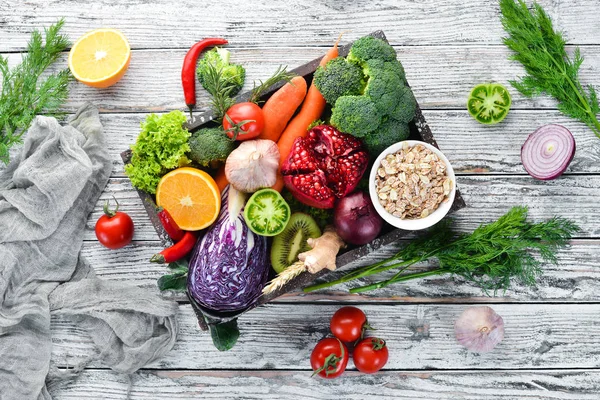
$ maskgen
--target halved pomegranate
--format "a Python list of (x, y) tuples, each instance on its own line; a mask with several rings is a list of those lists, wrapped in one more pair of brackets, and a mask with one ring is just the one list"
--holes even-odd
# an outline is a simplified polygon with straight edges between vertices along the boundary
[(299, 201), (310, 206), (324, 209), (333, 208), (336, 198), (342, 198), (354, 190), (362, 177), (368, 165), (368, 154), (360, 140), (348, 134), (343, 133), (328, 125), (319, 125), (310, 130), (305, 138), (297, 138), (287, 159), (282, 166), (281, 171), (286, 186)]

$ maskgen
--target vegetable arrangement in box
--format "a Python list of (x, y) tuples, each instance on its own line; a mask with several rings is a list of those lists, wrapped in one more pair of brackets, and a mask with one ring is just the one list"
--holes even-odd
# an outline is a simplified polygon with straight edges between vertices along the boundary
[(340, 249), (350, 258), (357, 258), (364, 249), (352, 247), (368, 244), (389, 229), (374, 208), (368, 193), (367, 171), (380, 153), (390, 145), (408, 138), (417, 107), (415, 99), (405, 80), (404, 70), (391, 46), (382, 38), (367, 36), (340, 50), (337, 42), (314, 67), (299, 67), (297, 75), (281, 66), (268, 80), (256, 82), (250, 92), (234, 99), (245, 81), (245, 69), (235, 63), (235, 55), (222, 48), (214, 48), (199, 54), (208, 42), (224, 44), (224, 40), (203, 41), (189, 52), (181, 72), (187, 106), (194, 109), (195, 77), (211, 97), (211, 110), (201, 118), (205, 123), (184, 122), (183, 114), (178, 110), (160, 117), (152, 115), (142, 125), (142, 132), (132, 150), (126, 172), (143, 196), (160, 207), (160, 220), (174, 245), (152, 257), (152, 262), (168, 263), (172, 272), (159, 280), (160, 289), (185, 289), (203, 324), (208, 322), (216, 347), (222, 350), (230, 349), (237, 337), (235, 322), (229, 322), (247, 309), (270, 300), (297, 283), (307, 283), (338, 264)]

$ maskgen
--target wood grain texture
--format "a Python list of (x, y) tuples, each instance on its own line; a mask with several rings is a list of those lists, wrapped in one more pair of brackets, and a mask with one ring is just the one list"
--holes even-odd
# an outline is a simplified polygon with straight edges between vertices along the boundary
[[(247, 47), (264, 46), (295, 46), (314, 45), (327, 46), (343, 31), (353, 30), (350, 35), (358, 37), (377, 29), (385, 29), (391, 44), (441, 44), (474, 43), (499, 44), (503, 33), (499, 18), (499, 8), (496, 1), (465, 0), (458, 2), (451, 0), (429, 0), (416, 2), (408, 0), (383, 0), (379, 1), (357, 0), (348, 1), (326, 0), (313, 1), (289, 0), (284, 2), (235, 0), (226, 2), (207, 2), (200, 4), (191, 0), (174, 2), (167, 0), (131, 0), (119, 2), (103, 0), (89, 4), (81, 0), (65, 2), (60, 0), (32, 0), (13, 6), (8, 2), (0, 3), (0, 51), (18, 51), (23, 49), (32, 29), (47, 26), (62, 17), (66, 17), (65, 32), (75, 39), (91, 29), (109, 26), (123, 31), (134, 48), (188, 48), (194, 41), (204, 37), (225, 37), (233, 43)], [(574, 0), (566, 2), (558, 0), (540, 0), (542, 4), (561, 30), (567, 31), (570, 42), (579, 44), (596, 43), (600, 33), (600, 25), (596, 19), (597, 5), (594, 1)]]
[[(523, 68), (517, 63), (508, 60), (509, 50), (502, 46), (485, 46), (479, 45), (453, 46), (396, 46), (398, 57), (405, 67), (407, 79), (422, 109), (441, 108), (466, 109), (466, 100), (472, 88), (479, 83), (489, 81), (499, 82), (510, 88), (508, 81), (524, 74)], [(185, 108), (181, 83), (181, 64), (187, 50), (141, 50), (133, 52), (130, 66), (122, 81), (107, 89), (95, 89), (74, 81), (70, 85), (70, 94), (65, 110), (73, 113), (84, 101), (91, 101), (104, 111), (117, 112), (154, 112)], [(233, 62), (240, 63), (247, 69), (247, 79), (244, 90), (251, 89), (253, 80), (267, 78), (282, 64), (294, 68), (324, 54), (325, 49), (316, 47), (286, 48), (274, 47), (242, 48), (235, 44), (230, 48)], [(600, 46), (583, 46), (581, 50), (586, 59), (581, 69), (581, 80), (584, 84), (600, 82)], [(512, 109), (527, 108), (556, 108), (556, 102), (545, 96), (527, 100), (511, 87)], [(197, 98), (198, 109), (208, 107), (209, 99), (206, 93), (198, 83)], [(21, 59), (19, 54), (8, 54), (10, 63), (15, 64)], [(66, 64), (66, 53), (61, 60), (53, 68), (64, 68)], [(353, 34), (342, 43), (347, 43), (359, 36)], [(386, 26), (380, 27), (387, 34)], [(574, 51), (571, 45), (569, 51)]]
[[(362, 304), (361, 308), (368, 316), (370, 324), (378, 329), (372, 334), (385, 338), (389, 346), (390, 358), (385, 368), (397, 370), (410, 369), (491, 369), (600, 368), (600, 336), (596, 334), (600, 304), (497, 304), (492, 307), (503, 317), (506, 328), (504, 341), (492, 352), (480, 354), (471, 353), (458, 344), (454, 337), (454, 322), (467, 306), (461, 305)], [(309, 355), (315, 344), (329, 333), (329, 319), (339, 306), (310, 304), (269, 304), (239, 317), (240, 339), (232, 351), (220, 352), (213, 347), (210, 335), (199, 330), (197, 319), (188, 305), (179, 305), (179, 337), (173, 349), (161, 359), (146, 366), (155, 369), (229, 369), (236, 370), (259, 369), (309, 369)], [(61, 366), (72, 365), (94, 351), (87, 334), (75, 324), (60, 316), (53, 316), (52, 321), (53, 359)]]
[[(141, 370), (132, 377), (130, 400), (156, 398), (183, 399), (228, 399), (316, 400), (336, 398), (351, 400), (375, 399), (416, 400), (430, 399), (439, 400), (549, 400), (553, 399), (568, 400), (597, 400), (597, 394), (600, 389), (600, 373), (594, 370), (532, 371), (454, 372), (430, 371), (410, 372), (392, 371), (371, 375), (348, 372), (338, 379), (330, 381), (312, 378), (308, 371), (163, 371)], [(93, 399), (120, 400), (126, 397), (129, 384), (128, 379), (106, 370), (86, 370), (75, 383), (53, 388), (49, 391), (63, 399)]]
[[(88, 30), (108, 26), (122, 30), (133, 47), (131, 66), (122, 81), (109, 89), (97, 90), (72, 81), (65, 111), (72, 113), (86, 100), (100, 106), (113, 167), (111, 180), (87, 222), (83, 252), (102, 279), (125, 281), (156, 290), (155, 281), (167, 268), (147, 262), (150, 256), (162, 249), (136, 192), (124, 174), (119, 154), (136, 140), (140, 122), (151, 112), (166, 112), (184, 107), (180, 79), (181, 62), (189, 46), (203, 37), (220, 36), (230, 39), (233, 60), (247, 67), (249, 89), (252, 79), (264, 79), (282, 63), (294, 67), (323, 54), (341, 31), (352, 30), (343, 37), (345, 42), (382, 28), (406, 69), (408, 79), (442, 150), (454, 165), (468, 208), (455, 215), (459, 231), (468, 231), (501, 215), (514, 205), (529, 205), (534, 220), (559, 215), (575, 220), (583, 228), (579, 238), (559, 254), (559, 265), (546, 267), (537, 289), (516, 285), (500, 297), (490, 298), (460, 279), (440, 277), (404, 283), (360, 296), (347, 294), (348, 285), (308, 294), (292, 293), (240, 317), (241, 340), (231, 352), (222, 353), (215, 350), (208, 335), (200, 331), (189, 303), (180, 304), (181, 335), (172, 353), (133, 376), (130, 398), (217, 399), (376, 399), (488, 400), (542, 399), (597, 400), (600, 389), (600, 338), (597, 334), (600, 311), (600, 216), (600, 143), (586, 127), (561, 116), (551, 98), (525, 99), (512, 89), (513, 107), (504, 123), (488, 128), (477, 123), (465, 111), (466, 96), (474, 85), (488, 80), (505, 84), (523, 73), (521, 66), (508, 60), (509, 51), (503, 46), (497, 1), (451, 0), (254, 1), (205, 2), (156, 0), (98, 1), (31, 0), (26, 2), (0, 1), (0, 52), (16, 65), (32, 31), (66, 17), (65, 31), (73, 41)], [(366, 376), (350, 370), (342, 379), (327, 382), (309, 377), (309, 356), (314, 344), (328, 333), (328, 319), (341, 303), (358, 304), (390, 345), (391, 359), (384, 373)], [(561, 123), (573, 132), (579, 149), (565, 176), (552, 182), (538, 182), (527, 176), (521, 166), (519, 149), (529, 133), (544, 123)], [(597, 0), (539, 0), (561, 30), (566, 31), (570, 52), (579, 44), (586, 59), (580, 74), (583, 84), (600, 82), (600, 26)], [(506, 338), (491, 354), (468, 353), (454, 341), (453, 322), (469, 303), (490, 303), (506, 321)], [(50, 388), (56, 399), (122, 399), (128, 396), (129, 380), (94, 363), (76, 383)], [(104, 201), (114, 194), (136, 223), (135, 243), (121, 250), (107, 250), (97, 243), (93, 229)], [(72, 366), (95, 351), (84, 329), (56, 314), (53, 318), (53, 358), (61, 367)], [(360, 260), (354, 266), (365, 265), (394, 253), (398, 243)], [(199, 110), (208, 106), (208, 97), (199, 89)], [(181, 301), (184, 297), (169, 292), (162, 295)], [(56, 67), (65, 67), (66, 53)]]
[[(482, 223), (489, 222), (496, 219), (508, 211), (512, 206), (525, 205), (530, 206), (530, 215), (532, 219), (548, 218), (557, 215), (574, 220), (583, 229), (577, 236), (583, 238), (599, 237), (600, 233), (600, 204), (598, 200), (598, 187), (600, 187), (600, 175), (569, 175), (553, 181), (544, 182), (535, 180), (528, 176), (464, 175), (457, 177), (457, 183), (468, 206), (454, 215), (457, 229), (461, 231), (471, 231)], [(114, 195), (121, 205), (121, 210), (129, 213), (135, 224), (134, 240), (157, 240), (157, 235), (142, 205), (138, 195), (127, 178), (111, 178), (106, 188), (89, 217), (84, 235), (84, 240), (95, 240), (94, 225), (103, 212), (102, 208), (105, 201)]]
[[(515, 282), (512, 288), (505, 293), (500, 292), (495, 296), (485, 296), (481, 290), (460, 278), (443, 276), (411, 281), (359, 295), (348, 294), (347, 290), (352, 287), (373, 282), (393, 274), (392, 272), (376, 277), (368, 278), (307, 294), (298, 291), (289, 293), (275, 300), (279, 303), (318, 302), (346, 302), (432, 303), (474, 302), (485, 303), (508, 302), (562, 302), (575, 303), (600, 301), (600, 240), (577, 240), (568, 248), (558, 252), (558, 265), (547, 264), (536, 288), (528, 287)], [(156, 280), (169, 270), (164, 266), (148, 262), (151, 256), (162, 249), (158, 242), (138, 242), (131, 246), (115, 251), (107, 249), (96, 242), (84, 242), (83, 255), (92, 262), (97, 275), (104, 279), (123, 281), (156, 290)], [(371, 264), (394, 254), (403, 242), (385, 247), (347, 266), (343, 271), (348, 271), (359, 266)], [(188, 300), (183, 293), (167, 291), (162, 296), (184, 302)], [(328, 280), (333, 279), (341, 274), (336, 272), (326, 276)], [(415, 266), (415, 271), (430, 267), (426, 265)]]

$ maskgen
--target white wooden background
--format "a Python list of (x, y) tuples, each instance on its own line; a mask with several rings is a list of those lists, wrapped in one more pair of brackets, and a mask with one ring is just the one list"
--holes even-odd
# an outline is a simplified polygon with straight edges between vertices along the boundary
[[(496, 0), (356, 0), (214, 1), (130, 0), (124, 1), (0, 0), (0, 53), (16, 63), (32, 31), (66, 17), (65, 31), (73, 40), (92, 28), (113, 27), (124, 31), (133, 49), (131, 65), (123, 80), (110, 89), (98, 90), (73, 82), (66, 111), (70, 113), (87, 100), (100, 106), (114, 166), (112, 178), (88, 223), (83, 251), (101, 277), (152, 287), (165, 268), (147, 261), (161, 247), (136, 193), (124, 175), (119, 153), (135, 141), (140, 123), (148, 113), (184, 109), (179, 70), (186, 51), (196, 40), (211, 36), (228, 38), (234, 60), (247, 66), (249, 80), (266, 77), (282, 63), (294, 67), (323, 54), (342, 30), (347, 41), (382, 28), (406, 69), (408, 79), (441, 148), (455, 166), (459, 186), (469, 207), (457, 213), (459, 229), (468, 230), (499, 216), (515, 205), (528, 204), (535, 219), (560, 215), (577, 221), (583, 229), (569, 249), (560, 253), (560, 265), (547, 267), (537, 289), (516, 286), (502, 297), (489, 298), (459, 279), (434, 278), (398, 285), (363, 296), (350, 296), (340, 287), (307, 295), (295, 293), (240, 317), (241, 337), (235, 349), (222, 354), (213, 348), (209, 336), (200, 332), (189, 304), (180, 295), (180, 338), (171, 353), (132, 376), (131, 398), (325, 399), (329, 398), (450, 399), (600, 399), (600, 141), (583, 125), (565, 118), (557, 110), (554, 100), (542, 97), (527, 101), (512, 89), (513, 107), (505, 122), (491, 128), (478, 124), (466, 114), (465, 103), (470, 88), (481, 81), (505, 83), (523, 72), (519, 65), (508, 61)], [(310, 378), (309, 355), (315, 343), (327, 333), (328, 317), (342, 304), (359, 304), (390, 347), (390, 360), (383, 373), (370, 376), (351, 371), (333, 382)], [(525, 174), (520, 162), (519, 147), (534, 128), (550, 122), (563, 124), (575, 134), (578, 153), (566, 174), (553, 182), (538, 182)], [(579, 44), (586, 59), (581, 72), (582, 82), (600, 85), (600, 3), (596, 0), (545, 0), (541, 2), (560, 29), (568, 32), (569, 50)], [(506, 322), (506, 338), (493, 353), (479, 355), (467, 352), (453, 340), (453, 321), (470, 304), (491, 304)], [(125, 399), (130, 381), (100, 365), (92, 365), (76, 383), (51, 389), (57, 399)], [(107, 250), (97, 243), (92, 229), (105, 199), (114, 194), (137, 225), (134, 244), (118, 251)], [(95, 350), (84, 332), (74, 324), (56, 317), (53, 321), (53, 357), (66, 368)], [(390, 254), (395, 249), (392, 245), (362, 265)], [(201, 92), (198, 104), (207, 106), (207, 97)]]

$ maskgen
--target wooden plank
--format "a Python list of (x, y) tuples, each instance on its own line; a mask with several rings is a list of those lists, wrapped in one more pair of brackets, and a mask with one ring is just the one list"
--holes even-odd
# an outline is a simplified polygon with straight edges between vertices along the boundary
[[(471, 231), (482, 223), (496, 219), (508, 211), (511, 206), (526, 205), (530, 206), (530, 216), (534, 219), (548, 218), (557, 215), (575, 220), (583, 229), (577, 236), (583, 238), (600, 237), (600, 221), (597, 217), (600, 213), (597, 190), (600, 185), (600, 175), (569, 175), (553, 181), (544, 182), (535, 180), (528, 176), (498, 176), (486, 175), (476, 176), (457, 176), (458, 185), (468, 206), (455, 214), (458, 230)], [(136, 226), (134, 240), (157, 240), (157, 236), (143, 207), (139, 197), (127, 178), (111, 178), (106, 188), (97, 203), (87, 222), (87, 228), (84, 234), (84, 240), (95, 240), (94, 227), (96, 221), (103, 213), (102, 208), (105, 201), (114, 195), (121, 204), (121, 210), (130, 214)]]
[[(480, 45), (454, 46), (397, 46), (398, 59), (404, 64), (408, 79), (422, 108), (455, 108), (463, 110), (470, 90), (478, 83), (489, 81), (499, 82), (510, 88), (508, 81), (524, 74), (522, 67), (517, 63), (508, 60), (509, 51), (503, 46), (484, 46)], [(65, 109), (71, 113), (85, 101), (91, 101), (105, 111), (118, 112), (138, 112), (169, 111), (173, 109), (185, 109), (181, 84), (181, 66), (186, 50), (142, 50), (133, 52), (131, 65), (123, 79), (111, 88), (100, 90), (75, 82), (70, 84), (70, 97)], [(247, 80), (244, 90), (251, 88), (253, 79), (264, 79), (274, 72), (280, 64), (294, 68), (322, 55), (325, 49), (316, 47), (288, 48), (269, 47), (251, 48), (231, 47), (232, 61), (242, 63), (247, 69)], [(581, 71), (582, 83), (600, 82), (600, 48), (596, 46), (584, 46), (581, 51), (586, 58)], [(555, 102), (546, 96), (528, 100), (511, 88), (513, 110), (521, 108), (556, 108)], [(198, 108), (208, 107), (209, 100), (204, 90), (198, 90)], [(8, 54), (11, 64), (15, 64), (21, 59), (19, 54)], [(66, 55), (54, 67), (64, 68), (66, 64)]]
[[(358, 37), (377, 29), (385, 29), (391, 42), (397, 44), (501, 43), (503, 32), (500, 22), (497, 2), (439, 0), (425, 3), (406, 0), (384, 0), (367, 4), (359, 1), (347, 2), (334, 1), (306, 2), (238, 1), (197, 3), (191, 0), (176, 2), (164, 0), (118, 2), (102, 0), (91, 5), (81, 0), (72, 2), (35, 0), (19, 3), (18, 7), (6, 2), (0, 4), (0, 51), (18, 51), (23, 49), (32, 29), (47, 26), (62, 17), (66, 18), (65, 32), (74, 40), (91, 29), (108, 26), (122, 30), (134, 48), (187, 48), (196, 40), (205, 37), (226, 37), (233, 43), (244, 46), (277, 46), (330, 45), (340, 32), (352, 29), (348, 36)], [(596, 22), (597, 5), (594, 1), (574, 0), (565, 3), (558, 0), (540, 0), (559, 28), (567, 32), (570, 41), (577, 44), (596, 43), (600, 34), (600, 25)]]
[[(505, 293), (501, 292), (494, 297), (485, 296), (481, 290), (460, 278), (443, 276), (411, 281), (359, 295), (352, 295), (347, 292), (349, 288), (382, 279), (394, 273), (373, 277), (307, 294), (300, 292), (293, 292), (277, 299), (276, 302), (380, 302), (400, 303), (455, 302), (480, 302), (484, 303), (505, 302), (600, 302), (600, 257), (600, 240), (576, 240), (571, 247), (558, 252), (558, 265), (546, 265), (536, 288), (516, 284)], [(98, 243), (89, 241), (84, 243), (82, 254), (92, 262), (98, 276), (103, 279), (124, 281), (141, 286), (156, 289), (156, 280), (169, 270), (164, 266), (148, 262), (151, 256), (162, 249), (158, 242), (139, 242), (120, 250), (108, 250)], [(348, 271), (358, 266), (370, 264), (393, 255), (401, 243), (383, 248), (374, 254), (369, 255), (350, 265), (344, 270)], [(165, 292), (162, 296), (180, 301), (187, 301), (186, 295), (173, 292)], [(327, 280), (334, 279), (338, 274), (327, 275)], [(416, 271), (427, 266), (417, 266)]]
[[(372, 326), (378, 328), (373, 334), (386, 339), (390, 350), (390, 358), (386, 368), (395, 370), (414, 369), (495, 369), (600, 368), (600, 336), (592, 334), (597, 328), (600, 304), (499, 304), (492, 306), (504, 319), (506, 328), (504, 341), (492, 352), (483, 354), (470, 353), (455, 341), (453, 323), (468, 305), (399, 305), (361, 304), (361, 308), (367, 315)], [(310, 354), (315, 344), (329, 333), (329, 319), (339, 306), (308, 304), (271, 304), (256, 309), (241, 316), (239, 320), (241, 335), (237, 345), (230, 351), (220, 352), (214, 348), (209, 334), (201, 331), (190, 305), (180, 305), (178, 339), (172, 351), (146, 368), (157, 369), (308, 369)], [(52, 320), (53, 358), (59, 366), (73, 365), (94, 351), (89, 338), (82, 328), (60, 316), (54, 316)]]
[[(434, 134), (436, 141), (452, 163), (456, 173), (481, 174), (489, 173), (500, 174), (525, 174), (520, 157), (520, 148), (527, 136), (539, 126), (550, 123), (558, 123), (570, 129), (576, 140), (578, 149), (574, 158), (566, 173), (600, 173), (600, 140), (583, 124), (574, 121), (553, 110), (513, 110), (501, 125), (487, 126), (478, 123), (464, 110), (425, 110), (424, 115)], [(123, 177), (123, 163), (119, 153), (129, 148), (135, 141), (139, 133), (139, 126), (148, 114), (142, 113), (109, 113), (101, 115), (101, 120), (104, 125), (108, 148), (113, 162), (113, 177)], [(467, 136), (469, 146), (464, 145)]]
[[(133, 375), (130, 399), (166, 398), (175, 399), (254, 399), (258, 400), (343, 398), (348, 400), (381, 399), (483, 400), (487, 399), (504, 400), (524, 399), (533, 400), (567, 399), (578, 400), (597, 400), (597, 394), (600, 389), (600, 372), (595, 370), (535, 371), (528, 370), (522, 371), (451, 372), (431, 371), (409, 372), (383, 372), (373, 375), (366, 375), (355, 372), (346, 372), (341, 378), (326, 382), (320, 379), (311, 378), (308, 371), (160, 371), (142, 370)], [(54, 397), (62, 399), (110, 399), (121, 400), (128, 394), (129, 382), (128, 378), (108, 370), (86, 370), (76, 382), (49, 390)]]

